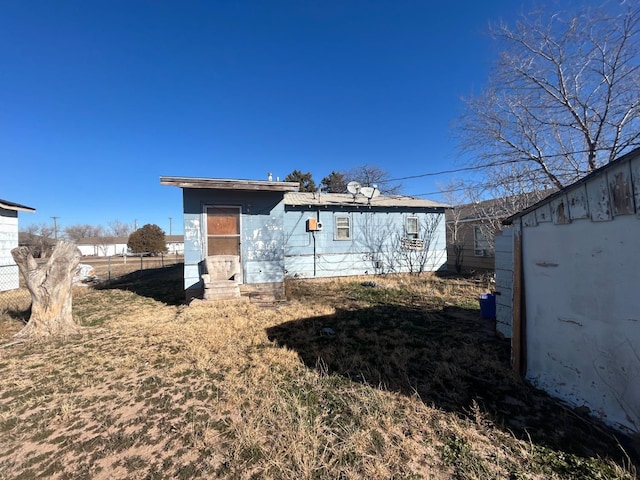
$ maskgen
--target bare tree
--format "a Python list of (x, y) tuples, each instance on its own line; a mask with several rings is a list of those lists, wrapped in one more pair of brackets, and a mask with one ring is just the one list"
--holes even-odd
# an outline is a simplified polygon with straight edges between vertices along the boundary
[(93, 238), (102, 237), (104, 234), (104, 228), (101, 226), (95, 226), (87, 224), (78, 224), (65, 227), (64, 231), (64, 235), (66, 239), (72, 242), (77, 243), (85, 238)]
[(450, 244), (454, 257), (454, 265), (457, 273), (461, 273), (464, 259), (464, 249), (467, 238), (467, 231), (463, 227), (463, 222), (465, 214), (465, 209), (464, 205), (469, 203), (468, 193), (469, 189), (462, 181), (452, 181), (440, 188), (440, 189), (446, 204), (450, 205), (450, 209), (446, 213), (446, 229), (448, 246)]
[(393, 273), (397, 271), (398, 266), (395, 260), (395, 255), (392, 247), (389, 241), (391, 232), (395, 231), (395, 225), (391, 217), (378, 215), (372, 212), (363, 213), (362, 235), (361, 239), (365, 252), (363, 260), (369, 262), (374, 273), (379, 274)]
[(487, 249), (493, 252), (495, 248), (495, 235), (503, 229), (502, 221), (509, 216), (534, 204), (552, 193), (555, 189), (538, 190), (529, 192), (517, 189), (509, 190), (497, 186), (489, 190), (489, 200), (483, 200), (482, 193), (471, 188), (467, 192), (470, 203), (458, 207), (458, 213), (464, 217), (460, 220), (472, 219), (474, 226), (485, 241)]
[(437, 232), (443, 218), (442, 214), (436, 213), (431, 213), (416, 218), (418, 219), (417, 232), (415, 236), (408, 236), (403, 226), (396, 229), (393, 235), (393, 242), (395, 246), (396, 259), (402, 270), (417, 275), (424, 273), (427, 269), (428, 263), (432, 259), (434, 243), (437, 237)]
[(379, 274), (405, 272), (419, 275), (427, 270), (428, 262), (433, 259), (435, 242), (442, 215), (437, 213), (416, 216), (417, 222), (415, 235), (408, 235), (404, 224), (396, 222), (392, 217), (377, 215), (373, 213), (365, 213), (363, 219), (363, 233), (361, 241), (366, 250), (365, 259), (370, 262), (374, 272)]
[(378, 167), (365, 164), (354, 168), (348, 171), (341, 173), (347, 182), (352, 181), (356, 181), (365, 186), (372, 186), (376, 185), (381, 193), (389, 195), (401, 193), (402, 185), (393, 181), (388, 173), (384, 170)]
[(561, 188), (640, 144), (640, 11), (630, 2), (608, 2), (599, 7), (582, 7), (576, 12), (552, 12), (540, 10), (524, 15), (513, 27), (502, 22), (491, 29), (503, 49), (486, 90), (479, 96), (466, 99), (466, 113), (461, 117), (458, 131), (463, 148), (473, 156), (472, 164), (485, 167), (494, 174), (491, 182), (510, 183), (517, 179), (528, 184), (524, 191), (539, 190), (543, 184)]
[(54, 235), (54, 230), (53, 226), (43, 223), (41, 224), (32, 224), (25, 227), (22, 231), (24, 239), (23, 244), (28, 248), (32, 256), (36, 258), (47, 258), (50, 254), (55, 244)]
[(133, 231), (132, 226), (128, 224), (122, 222), (118, 220), (113, 220), (108, 223), (109, 231), (109, 235), (115, 237), (128, 237)]

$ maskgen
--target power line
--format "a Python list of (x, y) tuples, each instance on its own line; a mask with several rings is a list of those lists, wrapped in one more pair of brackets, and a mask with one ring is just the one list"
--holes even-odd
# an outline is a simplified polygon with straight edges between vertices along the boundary
[[(420, 174), (383, 180), (380, 180), (376, 183), (387, 183), (397, 181), (441, 175), (446, 174), (457, 173), (466, 171), (481, 170), (493, 167), (518, 163), (535, 162), (536, 160), (532, 158), (524, 158), (522, 159), (515, 159), (492, 162), (482, 165), (471, 166)], [(581, 150), (572, 152), (545, 155), (540, 158), (541, 161), (571, 155), (583, 153), (589, 153), (590, 150)], [(605, 151), (609, 149), (603, 148), (598, 151)]]
[(468, 171), (484, 169), (489, 167), (515, 163), (524, 160), (520, 160), (516, 161), (512, 161), (496, 162), (496, 163), (479, 166), (464, 167), (456, 169), (445, 170), (437, 172), (432, 172), (404, 177), (400, 177), (382, 181), (377, 182), (379, 183), (385, 183), (395, 181), (427, 177), (430, 176), (436, 176), (446, 174), (457, 173), (465, 171)]

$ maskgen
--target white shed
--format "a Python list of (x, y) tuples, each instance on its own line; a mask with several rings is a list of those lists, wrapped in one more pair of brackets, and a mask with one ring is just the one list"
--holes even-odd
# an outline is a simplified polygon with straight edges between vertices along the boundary
[(30, 207), (0, 199), (0, 291), (12, 290), (19, 287), (19, 272), (11, 254), (12, 249), (18, 247), (18, 212), (33, 212), (36, 210)]
[(524, 374), (532, 384), (573, 405), (587, 407), (593, 415), (614, 427), (634, 433), (640, 433), (640, 293), (640, 149), (636, 149), (593, 172), (586, 177), (504, 221), (512, 230), (497, 242), (496, 256), (497, 314), (499, 331), (512, 338), (512, 359), (514, 368)]

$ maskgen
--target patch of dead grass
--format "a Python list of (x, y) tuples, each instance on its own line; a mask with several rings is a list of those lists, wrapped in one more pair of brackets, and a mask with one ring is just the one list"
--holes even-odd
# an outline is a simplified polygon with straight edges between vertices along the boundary
[[(372, 277), (288, 283), (288, 302), (275, 308), (261, 308), (248, 302), (192, 303), (188, 306), (165, 303), (129, 282), (124, 289), (84, 290), (74, 298), (74, 314), (82, 324), (96, 326), (77, 339), (0, 349), (0, 478), (257, 478), (292, 479), (335, 478), (632, 478), (630, 467), (597, 458), (606, 450), (587, 457), (514, 434), (503, 421), (511, 414), (497, 398), (516, 395), (518, 407), (530, 392), (511, 372), (479, 319), (475, 300), (482, 287), (473, 282), (429, 276), (415, 277), (375, 277), (376, 287), (361, 286)], [(599, 448), (600, 438), (587, 428), (582, 433), (592, 448)], [(509, 389), (479, 398), (478, 389), (499, 385)], [(540, 412), (559, 418), (548, 401), (540, 399)], [(525, 422), (531, 422), (531, 410), (524, 410)], [(550, 451), (563, 459), (550, 461)]]

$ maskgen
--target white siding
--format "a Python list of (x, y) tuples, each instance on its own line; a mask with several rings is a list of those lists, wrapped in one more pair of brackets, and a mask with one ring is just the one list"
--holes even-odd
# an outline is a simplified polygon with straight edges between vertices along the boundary
[(18, 216), (16, 211), (8, 210), (0, 208), (0, 291), (12, 290), (19, 287), (19, 275), (18, 268), (13, 259), (11, 252), (12, 249), (18, 247)]
[(506, 338), (512, 338), (512, 332), (513, 280), (514, 259), (513, 252), (514, 243), (513, 228), (505, 228), (501, 233), (495, 237), (495, 243), (496, 259), (495, 263), (496, 285), (496, 331), (502, 336)]
[(83, 244), (85, 245), (79, 244), (78, 248), (83, 256), (94, 256), (105, 257), (126, 254), (128, 250), (127, 244)]
[(562, 225), (547, 223), (523, 229), (523, 261), (526, 296), (526, 321), (527, 377), (537, 386), (577, 406), (585, 405), (607, 423), (640, 432), (640, 296), (638, 290), (640, 220), (634, 215), (625, 215), (608, 222), (594, 221), (589, 218)]

